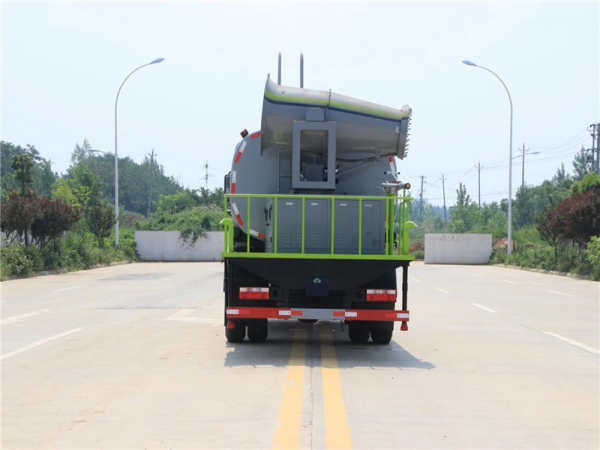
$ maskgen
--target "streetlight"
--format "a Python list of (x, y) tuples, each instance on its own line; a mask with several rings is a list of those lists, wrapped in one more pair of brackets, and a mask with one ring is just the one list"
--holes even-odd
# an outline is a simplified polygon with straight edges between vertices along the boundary
[(513, 123), (513, 109), (512, 100), (508, 89), (500, 77), (491, 70), (464, 59), (463, 63), (469, 66), (480, 68), (489, 72), (495, 76), (500, 81), (507, 92), (510, 105), (510, 130), (509, 153), (509, 175), (508, 198), (508, 243), (507, 248), (508, 256), (510, 257), (512, 253), (512, 158), (512, 145)]
[(115, 158), (115, 213), (116, 217), (115, 230), (115, 249), (117, 249), (119, 245), (119, 217), (118, 194), (118, 152), (117, 129), (117, 108), (119, 96), (121, 90), (123, 86), (129, 77), (138, 70), (144, 67), (154, 64), (161, 63), (165, 58), (159, 58), (154, 60), (149, 63), (142, 65), (138, 67), (134, 70), (125, 78), (120, 87), (117, 94), (115, 104), (115, 150), (114, 154)]

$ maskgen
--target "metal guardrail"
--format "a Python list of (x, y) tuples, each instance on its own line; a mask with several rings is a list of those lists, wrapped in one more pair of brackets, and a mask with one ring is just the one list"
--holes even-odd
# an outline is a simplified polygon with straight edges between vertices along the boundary
[[(381, 260), (382, 259), (397, 259), (410, 260), (415, 259), (409, 253), (409, 230), (417, 226), (414, 222), (410, 221), (410, 209), (411, 197), (392, 195), (386, 197), (376, 196), (357, 196), (339, 195), (335, 196), (321, 195), (239, 194), (226, 194), (224, 204), (225, 218), (220, 222), (224, 227), (224, 249), (223, 256), (242, 256), (260, 258), (312, 258)], [(331, 200), (331, 245), (330, 252), (322, 253), (305, 253), (306, 233), (306, 200)], [(277, 228), (279, 220), (278, 199), (302, 199), (301, 253), (288, 253), (278, 252), (278, 237)], [(250, 237), (251, 199), (274, 199), (274, 209), (273, 252), (265, 253), (250, 253)], [(335, 204), (337, 200), (347, 201), (356, 199), (359, 203), (358, 214), (358, 254), (341, 254), (335, 253)], [(386, 209), (385, 214), (385, 231), (386, 239), (385, 254), (363, 254), (362, 247), (363, 209), (361, 204), (365, 201), (384, 201)], [(246, 238), (247, 247), (244, 252), (234, 252), (234, 222), (228, 212), (229, 200), (237, 198), (247, 200), (247, 218), (245, 224), (248, 231)], [(402, 236), (396, 249), (394, 245), (394, 233), (398, 229), (398, 237)]]

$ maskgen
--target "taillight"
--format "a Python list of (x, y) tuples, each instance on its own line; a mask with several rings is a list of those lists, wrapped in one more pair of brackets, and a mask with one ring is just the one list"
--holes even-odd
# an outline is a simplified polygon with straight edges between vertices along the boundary
[(377, 301), (396, 302), (396, 290), (374, 289), (367, 289), (366, 296), (366, 301)]
[(254, 300), (267, 300), (270, 298), (269, 287), (240, 287), (239, 292), (239, 299)]

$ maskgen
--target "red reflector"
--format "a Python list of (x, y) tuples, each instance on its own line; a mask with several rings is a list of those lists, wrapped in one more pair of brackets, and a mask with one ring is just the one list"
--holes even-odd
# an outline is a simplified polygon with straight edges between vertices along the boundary
[(377, 301), (396, 302), (396, 290), (374, 289), (367, 289), (366, 301)]
[(239, 299), (256, 300), (268, 300), (270, 297), (269, 288), (263, 287), (240, 287), (239, 295)]

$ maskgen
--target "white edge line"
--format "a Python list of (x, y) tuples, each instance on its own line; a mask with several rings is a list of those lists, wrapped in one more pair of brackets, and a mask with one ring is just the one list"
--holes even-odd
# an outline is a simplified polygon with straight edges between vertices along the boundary
[(572, 295), (560, 292), (551, 290), (547, 290), (547, 292), (553, 293), (558, 295), (565, 296), (573, 298), (575, 297)]
[(33, 311), (35, 312), (26, 313), (14, 316), (9, 317), (1, 320), (0, 323), (2, 325), (20, 321), (28, 317), (34, 316), (38, 314), (43, 311)]
[(580, 343), (551, 332), (544, 332), (544, 333), (557, 339), (561, 340), (574, 346), (578, 347), (591, 353), (597, 354), (600, 355), (600, 351), (596, 349), (592, 348)]
[(412, 277), (411, 278), (411, 279), (413, 282), (420, 283), (420, 280), (416, 278)]
[(445, 294), (449, 294), (449, 292), (444, 290), (440, 288), (435, 287), (432, 289), (434, 289), (440, 292)]
[(180, 310), (171, 315), (164, 320), (181, 320), (185, 318), (195, 311), (195, 309), (180, 309)]
[(500, 281), (510, 284), (518, 285), (519, 283), (513, 281), (503, 279)]
[(0, 361), (32, 349), (40, 346), (47, 343), (75, 333), (80, 331), (84, 328), (76, 328), (66, 332), (55, 335), (43, 340), (34, 343), (16, 350), (7, 353), (0, 356)]
[(80, 286), (70, 286), (72, 287), (63, 288), (63, 289), (55, 290), (52, 292), (61, 292), (74, 289), (78, 288)]
[(476, 303), (472, 303), (473, 305), (491, 313), (497, 313), (496, 311), (481, 305)]

